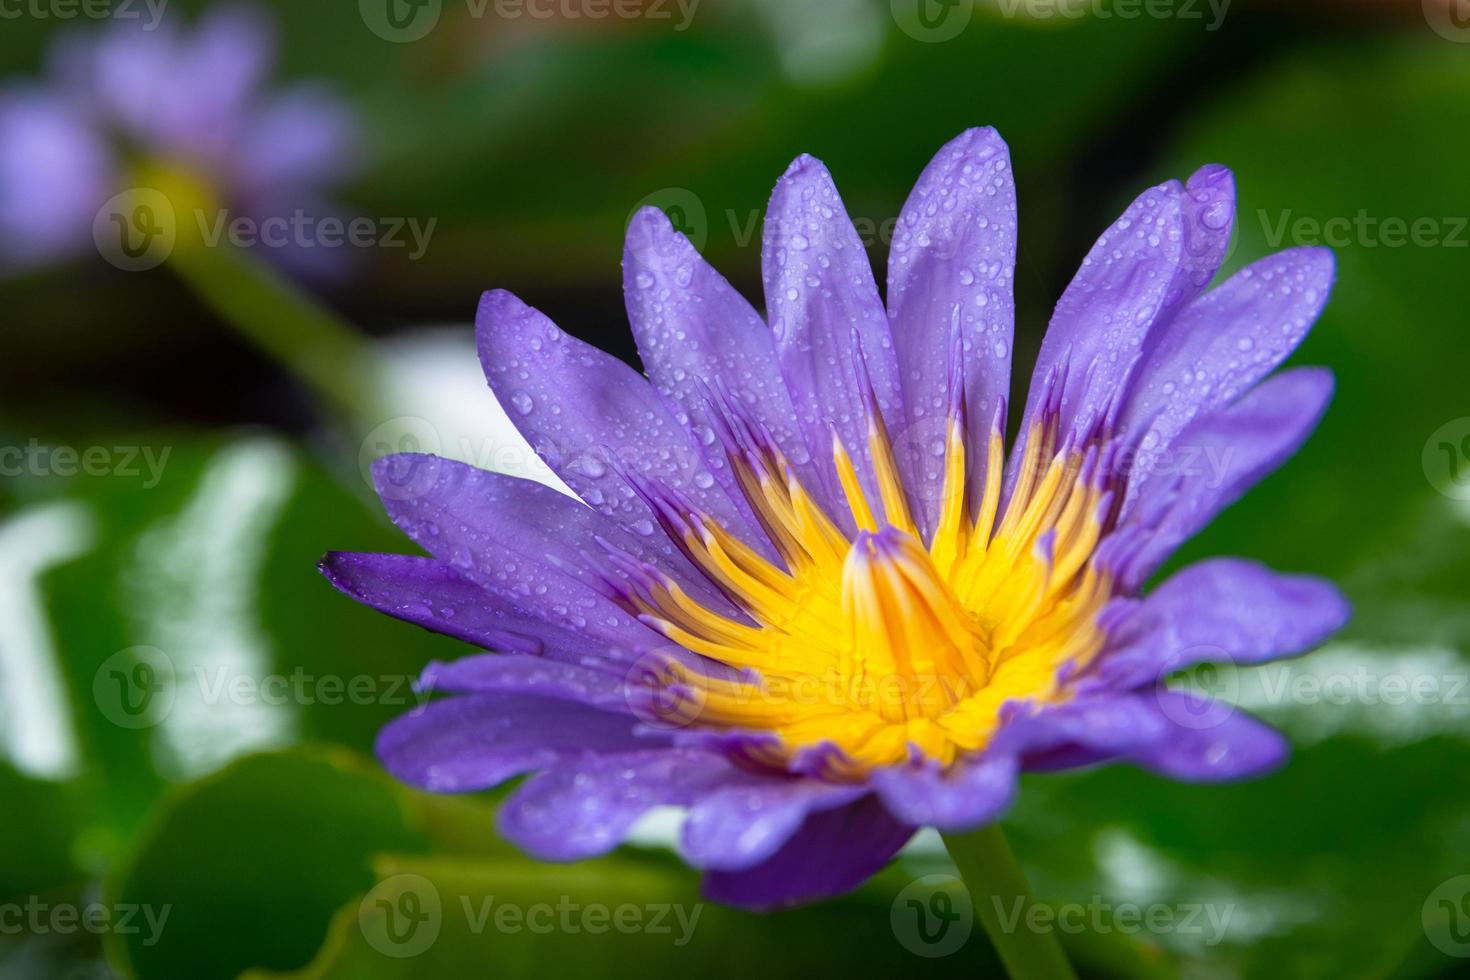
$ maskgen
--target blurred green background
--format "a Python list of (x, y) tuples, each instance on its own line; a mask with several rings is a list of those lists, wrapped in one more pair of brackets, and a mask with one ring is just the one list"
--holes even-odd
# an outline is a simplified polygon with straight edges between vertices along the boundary
[[(1231, 552), (1337, 579), (1357, 606), (1355, 622), (1327, 648), (1289, 666), (1212, 676), (1227, 695), (1288, 730), (1297, 748), (1290, 766), (1266, 780), (1227, 787), (1180, 786), (1127, 768), (1029, 777), (1006, 826), (1042, 900), (1104, 907), (1085, 934), (1063, 936), (1083, 975), (1103, 977), (1428, 977), (1463, 973), (1470, 950), (1470, 878), (1470, 725), (1470, 387), (1466, 373), (1470, 255), (1470, 12), (1461, 1), (1088, 3), (1076, 19), (1003, 0), (928, 6), (925, 21), (906, 0), (704, 0), (693, 9), (647, 0), (637, 17), (592, 18), (573, 0), (543, 19), (447, 0), (439, 26), (415, 43), (391, 43), (369, 29), (355, 4), (276, 0), (281, 80), (325, 77), (350, 98), (365, 123), (364, 166), (341, 196), (361, 214), (436, 222), (427, 251), (360, 249), (345, 277), (300, 287), (355, 326), (378, 372), (368, 410), (334, 410), (291, 364), (262, 352), (167, 268), (127, 274), (94, 257), (0, 281), (0, 446), (106, 447), (119, 465), (100, 475), (9, 472), (0, 484), (0, 977), (268, 977), (797, 976), (844, 971), (989, 976), (998, 968), (979, 931), (945, 957), (917, 956), (891, 919), (897, 894), (948, 863), (924, 840), (858, 895), (814, 909), (762, 918), (704, 906), (691, 936), (498, 929), (483, 903), (697, 904), (697, 880), (664, 850), (657, 826), (614, 859), (567, 867), (531, 864), (493, 835), (493, 799), (429, 799), (389, 783), (369, 755), (374, 731), (415, 703), (406, 683), (428, 660), (462, 655), (464, 647), (363, 610), (330, 590), (313, 566), (327, 549), (407, 550), (365, 485), (363, 464), (385, 451), (420, 446), (515, 473), (537, 473), (478, 377), (469, 324), (480, 290), (508, 287), (573, 332), (631, 359), (618, 270), (624, 224), (639, 202), (677, 207), (713, 262), (752, 299), (759, 298), (759, 218), (772, 182), (799, 151), (826, 161), (881, 270), (886, 230), (927, 158), (966, 126), (996, 125), (1012, 147), (1021, 210), (1016, 375), (1022, 385), (1052, 304), (1095, 237), (1142, 187), (1216, 161), (1235, 168), (1241, 211), (1229, 271), (1283, 246), (1330, 243), (1340, 263), (1336, 296), (1295, 362), (1330, 365), (1340, 386), (1331, 413), (1302, 454), (1221, 518), (1181, 558)], [(0, 79), (37, 73), (52, 35), (79, 22), (25, 15), (0, 21)], [(410, 909), (437, 900), (432, 941), (408, 948), (384, 931), (383, 908)], [(160, 679), (157, 711), (121, 711), (113, 681), (141, 667)], [(1172, 911), (1171, 926), (1130, 929), (1124, 904)], [(109, 925), (65, 928), (53, 910), (106, 909)], [(208, 4), (173, 0), (166, 16), (186, 21)]]

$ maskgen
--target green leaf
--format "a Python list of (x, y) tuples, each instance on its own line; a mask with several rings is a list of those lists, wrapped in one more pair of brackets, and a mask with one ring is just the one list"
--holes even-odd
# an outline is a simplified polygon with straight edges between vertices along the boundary
[(301, 750), (292, 754), (251, 756), (173, 794), (151, 820), (129, 857), (108, 881), (108, 901), (115, 906), (133, 906), (152, 914), (138, 920), (151, 927), (108, 936), (109, 953), (120, 970), (141, 978), (230, 978), (250, 967), (288, 969), (306, 963), (323, 940), (331, 913), (350, 895), (372, 886), (371, 855), (380, 851), (408, 851), (426, 848), (428, 839), (412, 823), (405, 792), (379, 773), (374, 765), (340, 750)]
[(873, 890), (842, 901), (764, 917), (701, 902), (693, 872), (663, 862), (617, 857), (567, 866), (472, 862), (457, 858), (388, 857), (378, 862), (379, 885), (338, 912), (327, 944), (310, 968), (289, 976), (294, 980), (377, 980), (429, 976), (493, 976), (497, 977), (725, 975), (735, 957), (771, 978), (840, 975), (847, 970), (922, 976), (950, 975), (957, 960), (993, 968), (994, 961), (980, 939), (951, 959), (920, 959), (902, 947), (888, 924), (892, 895)]
[[(383, 980), (427, 976), (723, 976), (758, 963), (761, 976), (773, 980), (824, 975), (952, 976), (958, 969), (977, 976), (997, 975), (1000, 966), (978, 925), (949, 906), (935, 907), (939, 941), (919, 939), (910, 904), (929, 900), (928, 875), (955, 882), (953, 865), (904, 859), (849, 896), (795, 910), (760, 915), (704, 902), (697, 891), (697, 873), (663, 854), (626, 849), (613, 856), (566, 866), (457, 856), (383, 856), (377, 863), (378, 884), (339, 910), (325, 945), (310, 966), (292, 974), (251, 973), (246, 980)], [(1068, 935), (1062, 938), (1077, 961), (1109, 976), (1150, 980), (1176, 975), (1169, 956), (1126, 935)]]
[(29, 778), (0, 763), (0, 799), (4, 799), (6, 815), (4, 830), (0, 835), (0, 900), (63, 887), (75, 881), (80, 873), (74, 862), (72, 844), (81, 822), (75, 786)]
[[(120, 848), (169, 782), (205, 773), (243, 752), (307, 739), (333, 741), (367, 752), (380, 726), (419, 703), (411, 683), (428, 660), (463, 654), (466, 646), (375, 614), (337, 593), (316, 571), (316, 562), (329, 549), (412, 550), (385, 520), (354, 467), (331, 472), (284, 440), (261, 436), (215, 439), (156, 433), (114, 439), (167, 454), (158, 483), (116, 477), (73, 480), (62, 485), (72, 515), (87, 527), (84, 553), (41, 575), (39, 616), (51, 632), (66, 693), (63, 724), (74, 730), (79, 757), (77, 787), (91, 858), (106, 860)], [(132, 671), (150, 666), (161, 687), (146, 714), (130, 715), (123, 701), (145, 696)]]

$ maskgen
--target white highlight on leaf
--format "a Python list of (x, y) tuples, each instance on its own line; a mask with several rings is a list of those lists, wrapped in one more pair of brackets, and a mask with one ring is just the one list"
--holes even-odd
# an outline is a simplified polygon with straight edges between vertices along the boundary
[[(1198, 951), (1198, 947), (1220, 943), (1248, 944), (1267, 936), (1289, 933), (1296, 925), (1314, 920), (1324, 913), (1322, 901), (1306, 893), (1246, 893), (1230, 883), (1185, 869), (1119, 827), (1100, 832), (1095, 839), (1095, 856), (1099, 870), (1099, 891), (1113, 909), (1127, 902), (1142, 907), (1164, 907), (1174, 912), (1179, 928), (1160, 932), (1153, 938), (1178, 951)], [(1189, 928), (1184, 928), (1185, 915), (1194, 915)]]
[(219, 681), (241, 676), (257, 681), (273, 672), (270, 643), (256, 617), (270, 538), (295, 484), (295, 464), (287, 447), (277, 439), (258, 437), (224, 447), (208, 461), (196, 490), (181, 512), (156, 522), (140, 537), (135, 561), (125, 572), (124, 590), (129, 594), (140, 641), (162, 650), (173, 663), (177, 698), (160, 728), (158, 768), (174, 778), (186, 778), (208, 772), (247, 752), (290, 744), (296, 740), (294, 706), (219, 696)]
[(41, 505), (18, 513), (0, 525), (0, 753), (6, 754), (18, 770), (39, 778), (64, 779), (76, 773), (79, 751), (57, 650), (38, 583), (41, 573), (87, 553), (95, 544), (96, 530), (92, 516), (79, 502), (63, 501)]
[(1353, 643), (1333, 643), (1303, 659), (1279, 662), (1239, 672), (1239, 706), (1286, 730), (1296, 746), (1315, 744), (1340, 735), (1366, 735), (1385, 748), (1403, 746), (1439, 735), (1470, 736), (1470, 661), (1453, 649), (1444, 646), (1378, 647)]

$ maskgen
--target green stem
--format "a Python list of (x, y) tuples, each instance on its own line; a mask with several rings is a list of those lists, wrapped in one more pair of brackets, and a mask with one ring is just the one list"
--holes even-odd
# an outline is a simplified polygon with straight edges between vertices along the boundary
[(976, 915), (988, 935), (1012, 980), (1075, 980), (1075, 976), (1053, 930), (1029, 929), (1027, 912), (1034, 903), (1025, 876), (997, 822), (968, 834), (943, 834), (944, 842), (970, 894)]
[(360, 420), (374, 419), (373, 383), (377, 356), (354, 328), (309, 298), (275, 271), (237, 249), (226, 247), (179, 248), (170, 256), (169, 265), (205, 303), (248, 340), (293, 371), (310, 388), (335, 407)]

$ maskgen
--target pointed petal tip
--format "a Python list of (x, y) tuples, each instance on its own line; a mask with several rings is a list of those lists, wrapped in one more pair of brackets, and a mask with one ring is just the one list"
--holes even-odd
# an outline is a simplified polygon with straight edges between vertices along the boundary
[[(1194, 249), (1203, 257), (1208, 256), (1208, 261), (1200, 271), (1212, 278), (1226, 255), (1234, 228), (1236, 213), (1236, 189), (1233, 173), (1226, 166), (1211, 163), (1200, 168), (1186, 180), (1183, 190), (1190, 198), (1188, 206), (1192, 213), (1191, 231), (1200, 238)], [(1208, 278), (1202, 275), (1201, 279), (1207, 284)]]
[(317, 562), (316, 567), (330, 585), (345, 595), (358, 601), (371, 605), (369, 594), (363, 583), (363, 571), (366, 567), (370, 571), (374, 561), (383, 562), (398, 559), (409, 559), (413, 556), (377, 554), (357, 552), (329, 551)]
[(1335, 281), (1336, 275), (1336, 256), (1333, 248), (1325, 246), (1309, 246), (1304, 249), (1311, 266), (1321, 274), (1325, 280), (1327, 289), (1330, 289)]
[(385, 481), (388, 477), (390, 468), (394, 465), (394, 461), (404, 458), (415, 458), (426, 454), (403, 453), (386, 455), (373, 460), (369, 467), (370, 474), (373, 480), (374, 489), (382, 494)]
[(1336, 277), (1336, 254), (1331, 247), (1323, 245), (1306, 245), (1291, 247), (1272, 253), (1253, 263), (1246, 268), (1269, 267), (1275, 264), (1296, 264), (1314, 287), (1330, 292)]
[(813, 174), (825, 175), (828, 171), (826, 167), (820, 160), (808, 153), (802, 153), (796, 157), (783, 174), (783, 178), (791, 178), (804, 175)]
[(630, 220), (626, 230), (623, 258), (625, 295), (637, 283), (636, 274), (640, 271), (650, 271), (657, 277), (661, 270), (671, 270), (684, 262), (698, 250), (673, 223), (666, 212), (655, 206), (646, 206), (639, 209)]
[(682, 238), (667, 215), (661, 208), (651, 205), (646, 205), (638, 209), (628, 223), (626, 238), (630, 252), (639, 243), (646, 242), (655, 244), (675, 238)]
[(1337, 271), (1336, 255), (1333, 249), (1324, 245), (1290, 247), (1271, 254), (1251, 264), (1245, 271), (1255, 272), (1268, 268), (1278, 274), (1295, 275), (1298, 280), (1297, 292), (1306, 292), (1309, 302), (1302, 307), (1308, 311), (1313, 324), (1320, 316), (1330, 299), (1336, 283)]
[(1319, 419), (1325, 412), (1335, 393), (1335, 375), (1331, 369), (1321, 366), (1303, 366), (1282, 371), (1274, 375), (1243, 396), (1242, 401), (1266, 385), (1284, 386), (1275, 390), (1291, 393), (1285, 400), (1300, 405), (1303, 416), (1314, 414)]
[(496, 288), (483, 293), (478, 304), (476, 320), (477, 332), (482, 336), (511, 321), (531, 315), (535, 315), (539, 312), (507, 289)]
[(1233, 191), (1234, 185), (1234, 178), (1233, 171), (1224, 165), (1216, 163), (1210, 163), (1201, 167), (1192, 175), (1188, 179), (1185, 186), (1192, 191), (1196, 191), (1211, 188), (1217, 188)]
[(1335, 392), (1335, 374), (1330, 368), (1323, 366), (1304, 366), (1294, 370), (1306, 382), (1321, 390), (1329, 397)]
[[(772, 206), (780, 201), (797, 199), (789, 196), (794, 194), (813, 193), (813, 188), (819, 189), (814, 193), (837, 193), (836, 182), (827, 166), (819, 159), (809, 154), (803, 153), (794, 159), (775, 184), (772, 195)], [(768, 219), (772, 209), (768, 207)]]
[(1304, 653), (1316, 648), (1347, 626), (1353, 616), (1354, 610), (1351, 602), (1339, 586), (1329, 579), (1314, 575), (1279, 576), (1291, 591), (1293, 603), (1298, 610), (1310, 611), (1307, 618), (1312, 625), (1311, 634), (1295, 653)]
[(373, 490), (390, 514), (397, 514), (401, 508), (411, 505), (418, 498), (428, 494), (440, 485), (441, 480), (453, 479), (453, 471), (445, 468), (455, 465), (444, 457), (430, 453), (393, 453), (374, 460), (370, 466)]
[(346, 591), (342, 577), (343, 567), (347, 563), (351, 553), (336, 551), (329, 551), (322, 556), (316, 564), (317, 571), (334, 586), (340, 590)]
[(1314, 583), (1321, 592), (1323, 605), (1332, 610), (1327, 622), (1327, 636), (1329, 637), (1347, 626), (1354, 616), (1354, 608), (1350, 599), (1336, 584), (1326, 580), (1319, 580)]
[(997, 129), (991, 126), (980, 126), (966, 129), (946, 145), (946, 149), (964, 150), (971, 153), (980, 153), (988, 157), (995, 151), (1009, 155), (1009, 147)]

